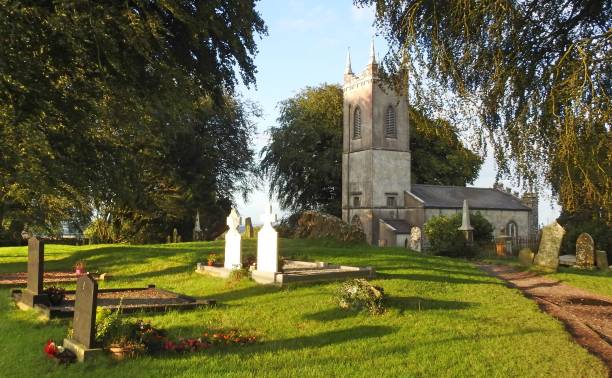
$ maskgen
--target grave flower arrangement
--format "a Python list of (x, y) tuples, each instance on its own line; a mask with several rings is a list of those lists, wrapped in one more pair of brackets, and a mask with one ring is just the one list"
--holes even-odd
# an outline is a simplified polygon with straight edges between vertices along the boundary
[(208, 264), (208, 266), (212, 266), (216, 263), (218, 259), (218, 255), (214, 253), (210, 253), (212, 254), (209, 254), (207, 262)]
[(45, 288), (44, 292), (48, 297), (51, 304), (52, 305), (57, 306), (61, 304), (65, 297), (65, 289), (61, 287), (55, 286), (52, 286)]
[(360, 310), (367, 309), (372, 314), (380, 314), (384, 312), (384, 291), (382, 287), (375, 286), (364, 279), (354, 279), (344, 283), (340, 288), (337, 297), (338, 304), (343, 309)]
[(256, 342), (255, 336), (242, 335), (238, 330), (220, 331), (205, 333), (200, 337), (194, 338), (182, 338), (174, 339), (170, 338), (165, 330), (153, 327), (150, 322), (141, 320), (129, 321), (120, 317), (120, 309), (114, 312), (107, 309), (99, 309), (97, 319), (96, 338), (99, 343), (112, 354), (115, 359), (122, 359), (146, 354), (153, 355), (164, 353), (174, 353), (195, 352), (211, 348), (215, 346), (230, 345), (246, 345)]
[(70, 351), (63, 348), (63, 346), (59, 346), (52, 340), (48, 340), (44, 347), (44, 352), (47, 357), (55, 359), (60, 363), (68, 363), (76, 361), (76, 356)]
[(78, 260), (75, 264), (74, 266), (75, 272), (77, 275), (81, 275), (86, 273), (86, 264), (84, 260)]

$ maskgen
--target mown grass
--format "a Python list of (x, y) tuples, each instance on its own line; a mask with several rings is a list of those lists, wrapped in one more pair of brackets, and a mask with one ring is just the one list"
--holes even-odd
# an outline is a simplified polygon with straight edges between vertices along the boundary
[(593, 270), (586, 270), (569, 267), (559, 266), (558, 271), (553, 273), (545, 273), (539, 270), (526, 268), (519, 264), (518, 260), (515, 258), (502, 259), (496, 258), (487, 258), (482, 261), (489, 263), (509, 265), (518, 270), (531, 270), (541, 275), (569, 285), (585, 289), (585, 290), (612, 297), (612, 271), (605, 272), (597, 269)]
[[(256, 345), (211, 350), (200, 353), (162, 357), (145, 357), (118, 363), (105, 358), (96, 362), (58, 367), (43, 356), (42, 348), (46, 339), (62, 340), (69, 325), (68, 321), (39, 322), (35, 313), (15, 310), (8, 297), (8, 288), (0, 289), (0, 373), (23, 377), (46, 376), (54, 377), (241, 376), (424, 376), (604, 377), (607, 371), (602, 363), (575, 343), (560, 323), (540, 311), (535, 303), (464, 261), (420, 255), (403, 249), (389, 248), (380, 249), (361, 245), (345, 246), (333, 243), (282, 239), (280, 249), (283, 255), (348, 264), (374, 266), (379, 274), (373, 283), (383, 286), (388, 297), (387, 311), (379, 317), (339, 310), (333, 299), (339, 283), (293, 286), (282, 288), (259, 286), (247, 280), (232, 284), (220, 279), (202, 276), (193, 272), (196, 262), (205, 260), (209, 253), (223, 251), (222, 242), (137, 246), (112, 245), (77, 247), (46, 245), (46, 270), (67, 270), (76, 260), (85, 259), (90, 269), (111, 273), (115, 277), (110, 281), (101, 283), (101, 287), (128, 287), (154, 283), (159, 287), (195, 296), (216, 299), (221, 303), (216, 308), (177, 313), (139, 315), (168, 330), (174, 336), (197, 336), (211, 327), (234, 328), (260, 336)], [(0, 249), (0, 272), (25, 271), (26, 247)], [(257, 240), (245, 240), (244, 252), (254, 254)]]

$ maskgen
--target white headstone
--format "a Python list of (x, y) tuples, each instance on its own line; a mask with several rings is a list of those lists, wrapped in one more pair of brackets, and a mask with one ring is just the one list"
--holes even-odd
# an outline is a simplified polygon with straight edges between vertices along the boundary
[(277, 233), (272, 226), (272, 222), (276, 220), (275, 216), (271, 211), (271, 206), (267, 206), (266, 213), (262, 215), (263, 225), (257, 236), (258, 240), (257, 247), (257, 271), (272, 273), (278, 272), (278, 251), (277, 246), (278, 238)]
[(225, 236), (225, 255), (224, 268), (232, 270), (241, 268), (241, 236), (237, 229), (240, 223), (240, 219), (234, 209), (232, 209), (230, 214), (227, 218), (227, 225), (230, 227)]
[(420, 228), (415, 226), (411, 228), (410, 244), (410, 248), (415, 251), (421, 251), (421, 230)]

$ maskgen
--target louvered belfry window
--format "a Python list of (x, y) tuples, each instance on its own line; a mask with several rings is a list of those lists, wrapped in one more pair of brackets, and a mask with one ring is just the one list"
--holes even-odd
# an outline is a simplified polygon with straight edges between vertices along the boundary
[(353, 139), (357, 139), (361, 138), (361, 111), (359, 107), (356, 107), (354, 112), (353, 125)]
[(394, 108), (390, 105), (387, 109), (385, 115), (385, 137), (390, 138), (396, 138), (397, 136), (396, 121), (396, 116)]

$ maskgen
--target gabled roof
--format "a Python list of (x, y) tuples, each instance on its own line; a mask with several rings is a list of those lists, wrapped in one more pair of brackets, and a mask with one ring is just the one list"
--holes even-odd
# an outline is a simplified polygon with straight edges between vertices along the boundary
[(463, 200), (466, 199), (470, 209), (514, 210), (519, 211), (528, 211), (532, 209), (521, 203), (520, 199), (509, 193), (501, 191), (497, 189), (489, 188), (463, 187), (457, 186), (448, 186), (413, 184), (410, 193), (422, 201), (425, 208), (448, 208), (461, 209), (463, 204)]
[(409, 234), (411, 229), (411, 228), (410, 224), (409, 224), (403, 220), (397, 219), (380, 219), (380, 221), (385, 223), (394, 229), (395, 233), (400, 234)]

